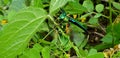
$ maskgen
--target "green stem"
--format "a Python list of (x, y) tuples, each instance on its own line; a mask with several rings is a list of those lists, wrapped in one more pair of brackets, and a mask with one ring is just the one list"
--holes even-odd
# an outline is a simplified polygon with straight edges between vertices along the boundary
[(42, 40), (43, 40), (49, 36), (53, 31), (52, 29)]
[(112, 23), (112, 11), (111, 7), (112, 9), (111, 4), (111, 0), (109, 0), (109, 6), (110, 12), (109, 10), (110, 16), (109, 15), (110, 23), (111, 25)]
[(115, 41), (114, 37), (113, 30), (112, 17), (112, 5), (111, 7), (112, 2), (113, 1), (109, 0), (109, 6), (110, 12), (109, 10), (110, 16), (109, 14), (110, 23), (112, 26), (111, 31), (113, 40), (112, 38), (112, 44), (114, 47), (114, 41)]
[[(104, 17), (108, 19), (109, 19), (109, 17), (105, 15), (102, 14), (102, 17)], [(93, 12), (93, 14), (98, 14), (95, 12)]]
[(81, 54), (80, 53), (79, 48), (75, 46), (71, 41), (70, 44), (76, 52), (77, 57), (79, 58), (83, 58)]

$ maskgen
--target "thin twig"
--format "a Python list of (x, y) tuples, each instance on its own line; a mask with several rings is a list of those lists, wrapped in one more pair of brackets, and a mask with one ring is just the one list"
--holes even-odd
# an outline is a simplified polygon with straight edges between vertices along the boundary
[(104, 35), (100, 33), (97, 32), (93, 32), (96, 34), (102, 37), (104, 37)]

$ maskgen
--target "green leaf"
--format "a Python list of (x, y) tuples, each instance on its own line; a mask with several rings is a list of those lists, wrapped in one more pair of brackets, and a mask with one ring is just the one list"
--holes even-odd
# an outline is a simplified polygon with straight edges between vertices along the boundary
[[(15, 20), (18, 19), (16, 20), (21, 19), (27, 19), (31, 20), (37, 17), (41, 16), (45, 16), (47, 14), (43, 9), (39, 8), (29, 7), (31, 8), (27, 8), (20, 11), (16, 14), (16, 13), (9, 17), (9, 20)], [(40, 12), (43, 11), (45, 12)], [(29, 15), (30, 15), (30, 16), (29, 17)]]
[[(13, 58), (17, 56), (18, 54), (22, 52), (29, 42), (29, 41), (34, 34), (41, 24), (45, 20), (46, 16), (46, 12), (42, 9), (31, 8), (31, 10), (29, 7), (29, 9), (22, 12), (18, 13), (12, 18), (14, 20), (12, 20), (5, 26), (4, 26), (2, 30), (0, 30), (2, 34), (1, 36), (0, 34), (0, 45), (1, 43), (0, 47), (1, 45), (0, 49), (1, 53), (0, 54), (0, 58), (4, 58), (6, 57)], [(39, 17), (38, 15), (36, 12), (37, 12), (39, 13)], [(33, 11), (37, 11), (35, 12)]]
[(29, 50), (31, 51), (29, 51), (30, 53), (29, 58), (40, 58), (40, 51), (42, 48), (43, 47), (38, 44), (35, 44), (33, 48)]
[(36, 52), (41, 52), (42, 48), (43, 48), (40, 44), (36, 43), (35, 45), (34, 43), (33, 49), (36, 49), (38, 51)]
[(59, 39), (62, 46), (66, 46), (66, 45), (69, 41), (69, 36), (65, 35), (62, 35), (62, 37), (61, 35)]
[(97, 45), (92, 48), (97, 49), (97, 51), (100, 51), (105, 49), (108, 48), (112, 47), (112, 44), (108, 44), (102, 43), (98, 45)]
[(13, 10), (11, 11), (15, 10), (13, 11), (18, 11), (26, 7), (25, 2), (25, 0), (12, 0), (11, 5), (10, 3), (9, 11)]
[(40, 8), (38, 7), (43, 8), (43, 5), (41, 0), (32, 0), (31, 2), (31, 6), (36, 7), (37, 7)]
[(50, 5), (50, 9), (49, 7), (50, 14), (54, 15), (56, 10), (60, 9), (59, 8), (64, 6), (69, 0), (51, 0)]
[(120, 3), (114, 2), (112, 2), (113, 6), (117, 9), (120, 10)]
[(17, 57), (22, 58), (29, 58), (30, 52), (29, 53), (30, 49), (26, 49), (21, 53), (23, 54)]
[(92, 24), (96, 25), (98, 22), (98, 18), (93, 18), (95, 17), (91, 18), (90, 17), (89, 23)]
[(97, 13), (95, 16), (90, 18), (89, 23), (92, 24), (97, 25), (98, 23), (98, 18), (103, 15), (101, 13)]
[(72, 46), (71, 47), (70, 42), (68, 42), (64, 47), (64, 51), (69, 51)]
[[(85, 38), (85, 35), (81, 33), (77, 32), (74, 32), (73, 37), (74, 37), (73, 40), (77, 47), (79, 47), (83, 42)], [(79, 30), (79, 29), (78, 28), (78, 30)]]
[(107, 28), (107, 33), (112, 31), (113, 33), (114, 38), (115, 38), (119, 39), (120, 37), (119, 35), (120, 33), (119, 29), (120, 31), (120, 23), (115, 23), (117, 24), (109, 25)]
[(114, 58), (120, 57), (120, 51), (116, 51), (118, 52), (114, 54), (113, 57)]
[(4, 16), (0, 15), (0, 22), (3, 18), (4, 20)]
[(87, 8), (88, 12), (92, 12), (94, 10), (94, 6), (92, 1), (90, 0), (86, 0), (83, 2), (83, 6)]
[(43, 58), (50, 58), (50, 47), (47, 46), (42, 49), (42, 54)]
[(3, 6), (4, 5), (4, 1), (0, 0), (0, 6)]
[(105, 35), (101, 40), (102, 41), (105, 43), (110, 44), (112, 44), (113, 37), (111, 33), (109, 33)]
[(69, 2), (65, 9), (68, 13), (73, 14), (81, 14), (86, 11), (88, 10), (80, 4), (79, 1), (72, 1), (70, 2)]
[(23, 54), (18, 57), (20, 58), (40, 58), (40, 49), (41, 51), (43, 47), (38, 44), (35, 44), (32, 49), (26, 49), (23, 53)]
[(97, 4), (95, 8), (98, 13), (102, 12), (104, 9), (104, 5), (102, 4), (98, 4), (98, 6)]
[(79, 48), (79, 51), (82, 56), (85, 57), (88, 55), (88, 51), (86, 50), (82, 50), (84, 49)]
[[(82, 29), (77, 26), (73, 24), (71, 24), (70, 29), (72, 29), (72, 34), (71, 32), (72, 36), (72, 38), (73, 44), (74, 42), (77, 47), (81, 47), (81, 44), (82, 46), (84, 39), (85, 41), (85, 35), (81, 32), (84, 32)], [(82, 23), (81, 25), (83, 25)]]
[(88, 56), (92, 55), (97, 54), (97, 50), (95, 49), (90, 49)]
[(98, 18), (103, 15), (101, 13), (97, 13), (94, 17), (94, 18)]
[(118, 24), (114, 24), (113, 27), (114, 36), (118, 39), (120, 38), (119, 33), (120, 35), (120, 23), (116, 23)]
[(6, 5), (10, 3), (12, 0), (3, 0)]
[(104, 54), (102, 53), (96, 53), (98, 54), (94, 54), (86, 57), (87, 58), (104, 58)]

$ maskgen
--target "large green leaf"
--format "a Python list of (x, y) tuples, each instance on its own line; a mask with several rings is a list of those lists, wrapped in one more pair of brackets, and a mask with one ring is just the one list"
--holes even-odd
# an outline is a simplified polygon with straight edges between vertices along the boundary
[[(0, 58), (13, 58), (17, 56), (17, 55), (23, 51), (23, 50), (27, 45), (27, 44), (36, 31), (44, 20), (45, 20), (46, 16), (46, 13), (43, 9), (29, 8), (26, 10), (18, 13), (14, 16), (13, 16), (12, 20), (5, 26), (3, 28), (0, 32), (1, 33), (0, 38), (0, 44), (1, 44), (0, 50), (1, 54), (0, 52)], [(38, 14), (39, 12), (39, 16)]]
[(50, 14), (54, 14), (56, 10), (65, 5), (69, 0), (51, 0), (50, 5), (50, 9), (49, 7)]

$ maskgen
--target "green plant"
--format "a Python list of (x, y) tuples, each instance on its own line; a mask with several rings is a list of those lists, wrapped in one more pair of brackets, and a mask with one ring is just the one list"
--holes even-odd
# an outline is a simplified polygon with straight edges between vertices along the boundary
[[(109, 0), (109, 1), (105, 2), (109, 4), (109, 6), (101, 3), (100, 1), (93, 2), (92, 0), (87, 0), (80, 2), (82, 1), (76, 0), (0, 0), (0, 22), (1, 20), (0, 27), (0, 58), (47, 58), (69, 58), (75, 56), (79, 58), (95, 58), (93, 57), (100, 58), (104, 58), (104, 54), (101, 52), (107, 48), (113, 47), (114, 45), (119, 44), (119, 38), (120, 29), (119, 24), (120, 26), (119, 19), (119, 15), (114, 21), (112, 20), (116, 17), (112, 16), (113, 15), (117, 16), (120, 12), (119, 13), (120, 8), (117, 6), (120, 6), (120, 4), (114, 1)], [(58, 19), (60, 15), (60, 8), (64, 9), (67, 14), (66, 16), (68, 17), (72, 17), (72, 15), (78, 15), (78, 17), (74, 18), (77, 22), (78, 24), (80, 20), (86, 19), (86, 21), (80, 23), (87, 28), (88, 34), (84, 34), (84, 31), (75, 25), (70, 23), (67, 21)], [(96, 40), (97, 41), (99, 41), (99, 43), (93, 43), (97, 45), (91, 45), (91, 38)], [(108, 25), (104, 26), (101, 24), (106, 20), (108, 20), (109, 21), (105, 23)], [(119, 57), (119, 51), (118, 53), (113, 55), (114, 58), (117, 57)], [(3, 19), (5, 19), (9, 21), (4, 24), (3, 24)], [(109, 13), (106, 13), (104, 12), (109, 11)], [(94, 37), (94, 35), (96, 35), (95, 38)], [(98, 40), (95, 39), (97, 38)]]

